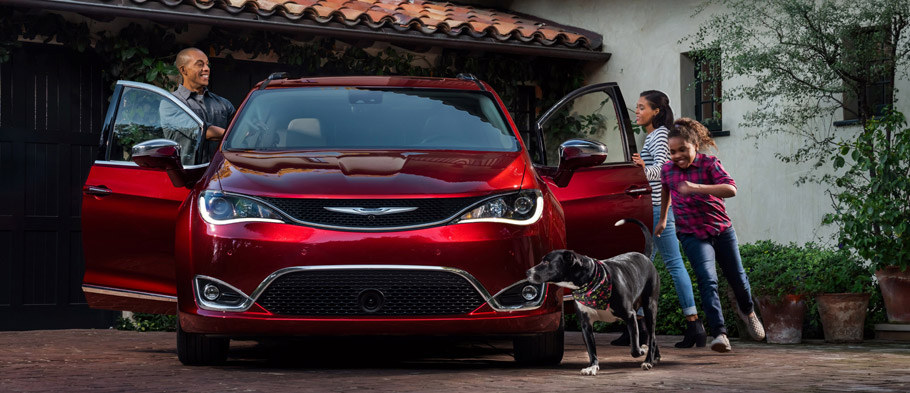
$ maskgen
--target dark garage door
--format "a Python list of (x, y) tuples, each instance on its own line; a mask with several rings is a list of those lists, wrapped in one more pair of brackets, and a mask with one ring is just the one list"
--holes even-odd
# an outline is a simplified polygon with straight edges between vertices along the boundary
[(81, 185), (94, 158), (107, 103), (108, 89), (101, 80), (101, 66), (94, 58), (55, 46), (34, 44), (25, 46), (14, 53), (8, 63), (0, 63), (0, 330), (11, 330), (110, 327), (114, 319), (114, 312), (88, 309), (81, 290), (83, 263), (80, 221)]

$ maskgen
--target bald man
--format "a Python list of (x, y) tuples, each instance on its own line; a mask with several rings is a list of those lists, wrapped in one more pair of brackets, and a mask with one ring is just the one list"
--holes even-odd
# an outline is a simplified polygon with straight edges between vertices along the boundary
[[(173, 94), (203, 120), (206, 140), (202, 150), (203, 154), (197, 158), (195, 163), (204, 163), (210, 161), (226, 128), (235, 112), (235, 107), (226, 99), (215, 94), (208, 90), (210, 71), (209, 62), (205, 53), (196, 48), (187, 48), (177, 54), (175, 65), (182, 78), (182, 83)], [(162, 106), (161, 110), (162, 120), (165, 130), (165, 137), (177, 141), (187, 150), (193, 149), (196, 144), (193, 140), (179, 140), (188, 138), (176, 132), (169, 132), (168, 119), (174, 115), (166, 112), (166, 108)]]

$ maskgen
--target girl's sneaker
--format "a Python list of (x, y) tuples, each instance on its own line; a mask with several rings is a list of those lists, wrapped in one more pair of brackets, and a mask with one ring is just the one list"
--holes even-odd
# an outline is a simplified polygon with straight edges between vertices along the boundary
[(711, 343), (711, 349), (717, 352), (724, 353), (733, 351), (732, 350), (731, 346), (726, 334), (720, 334), (714, 338), (714, 339)]
[(739, 310), (739, 308), (734, 306), (737, 314), (744, 322), (748, 328), (748, 332), (752, 339), (757, 341), (761, 341), (765, 339), (765, 331), (761, 322), (758, 318), (754, 311), (747, 315), (746, 315)]

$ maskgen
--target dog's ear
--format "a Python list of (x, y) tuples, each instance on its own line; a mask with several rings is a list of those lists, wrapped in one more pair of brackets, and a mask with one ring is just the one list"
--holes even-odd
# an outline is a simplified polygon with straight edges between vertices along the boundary
[(570, 261), (571, 265), (574, 265), (583, 266), (583, 262), (581, 256), (573, 251), (568, 251), (568, 249), (564, 255), (564, 258), (568, 259)]

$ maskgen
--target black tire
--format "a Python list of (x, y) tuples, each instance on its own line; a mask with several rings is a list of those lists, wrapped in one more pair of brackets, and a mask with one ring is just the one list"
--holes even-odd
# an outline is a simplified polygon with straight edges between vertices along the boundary
[(513, 338), (513, 347), (515, 360), (520, 364), (524, 365), (543, 366), (552, 366), (557, 365), (561, 362), (564, 352), (564, 323), (561, 319), (558, 330), (554, 331), (530, 336), (522, 336)]
[(226, 361), (229, 348), (230, 338), (215, 338), (196, 333), (189, 333), (182, 330), (178, 320), (177, 327), (177, 346), (178, 358), (182, 364), (190, 366), (205, 366), (221, 364)]

